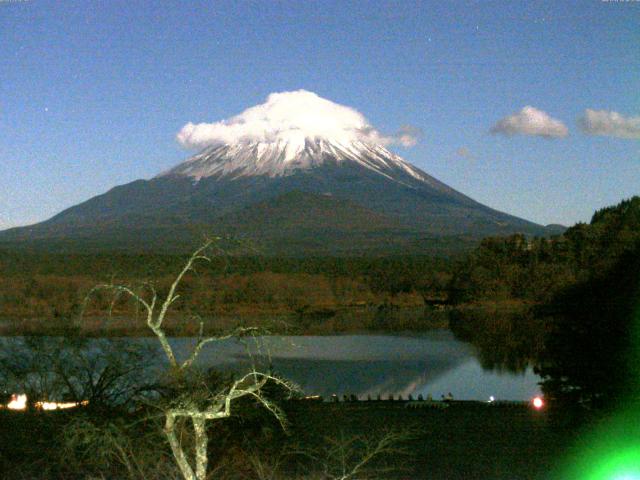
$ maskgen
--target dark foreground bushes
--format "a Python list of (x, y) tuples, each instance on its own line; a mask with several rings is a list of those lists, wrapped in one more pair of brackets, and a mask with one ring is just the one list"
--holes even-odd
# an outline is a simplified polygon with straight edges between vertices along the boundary
[[(150, 409), (133, 413), (80, 410), (64, 412), (0, 412), (0, 470), (2, 478), (43, 480), (64, 479), (84, 479), (165, 480), (181, 478), (162, 430), (162, 419)], [(407, 443), (412, 437), (397, 430), (381, 427), (356, 431), (352, 425), (338, 425), (333, 429), (322, 429), (325, 420), (294, 407), (290, 413), (292, 422), (286, 432), (270, 420), (268, 415), (251, 415), (234, 417), (211, 426), (209, 433), (212, 439), (208, 453), (211, 464), (211, 478), (230, 479), (278, 479), (315, 478), (319, 479), (348, 478), (398, 478), (397, 473), (406, 470), (401, 459), (406, 459)], [(187, 445), (194, 440), (189, 437), (191, 429), (181, 424), (181, 441)], [(373, 476), (372, 472), (384, 473), (385, 477)]]
[[(341, 478), (343, 472), (352, 472), (356, 465), (377, 449), (381, 451), (348, 479), (427, 479), (431, 480), (482, 479), (546, 479), (576, 434), (575, 426), (568, 427), (561, 419), (552, 421), (546, 412), (537, 412), (527, 407), (493, 407), (482, 404), (455, 404), (445, 409), (406, 409), (401, 402), (320, 403), (296, 400), (285, 406), (289, 424), (287, 433), (264, 417), (234, 417), (211, 425), (210, 434), (211, 479), (327, 480)], [(173, 480), (179, 478), (159, 423), (150, 410), (129, 414), (98, 417), (90, 411), (35, 413), (0, 412), (0, 478), (45, 480), (60, 479), (118, 479)], [(182, 441), (190, 442), (185, 427)]]

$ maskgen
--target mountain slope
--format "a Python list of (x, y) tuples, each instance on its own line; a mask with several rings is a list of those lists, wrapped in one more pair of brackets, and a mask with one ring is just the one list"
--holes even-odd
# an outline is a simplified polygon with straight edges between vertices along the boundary
[(148, 181), (140, 180), (113, 189), (67, 210), (40, 224), (0, 232), (0, 245), (27, 245), (66, 248), (186, 249), (208, 232), (227, 233), (255, 240), (269, 251), (289, 251), (296, 254), (337, 252), (348, 253), (405, 249), (410, 245), (424, 245), (425, 239), (456, 236), (479, 238), (483, 236), (519, 232), (543, 236), (547, 231), (543, 227), (489, 208), (460, 193), (403, 160), (383, 147), (360, 142), (345, 145), (324, 139), (314, 139), (294, 147), (283, 143), (254, 143), (209, 147), (172, 169)]

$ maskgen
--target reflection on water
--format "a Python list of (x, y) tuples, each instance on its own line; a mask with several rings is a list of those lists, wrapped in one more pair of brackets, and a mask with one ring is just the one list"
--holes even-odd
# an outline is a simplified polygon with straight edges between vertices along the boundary
[(508, 374), (484, 370), (476, 358), (471, 358), (424, 388), (421, 393), (433, 392), (437, 393), (451, 391), (455, 398), (461, 399), (488, 400), (492, 397), (496, 400), (528, 400), (540, 394), (539, 378), (530, 367), (520, 374)]
[(480, 309), (451, 312), (449, 320), (450, 328), (457, 339), (472, 344), (482, 367), (487, 370), (517, 373), (526, 373), (536, 361), (540, 352), (543, 348), (546, 320), (535, 316), (530, 312), (519, 312), (497, 311), (487, 312)]
[[(284, 337), (261, 337), (256, 344), (231, 339), (210, 344), (202, 351), (197, 363), (200, 367), (224, 370), (246, 370), (255, 362), (259, 369), (272, 369), (278, 374), (298, 384), (306, 395), (356, 395), (360, 398), (399, 396), (431, 396), (438, 398), (451, 392), (456, 399), (488, 400), (491, 395), (498, 400), (527, 400), (540, 393), (538, 385), (539, 379), (524, 360), (516, 369), (487, 369), (486, 357), (478, 347), (458, 339), (449, 330), (436, 330), (416, 336), (364, 335)], [(171, 342), (178, 357), (185, 358), (195, 342), (194, 338), (173, 338)], [(119, 340), (128, 344), (156, 346), (155, 338)], [(5, 344), (20, 342), (19, 338), (3, 338), (0, 343)], [(155, 356), (159, 368), (165, 360), (159, 350)]]
[[(214, 349), (204, 351), (199, 363), (203, 366), (239, 369), (249, 368), (252, 359), (262, 368), (272, 367), (275, 372), (295, 382), (309, 395), (356, 395), (360, 398), (398, 396), (432, 395), (434, 399), (451, 392), (456, 399), (486, 400), (491, 396), (503, 400), (527, 400), (540, 393), (538, 385), (539, 379), (529, 367), (517, 372), (484, 369), (476, 354), (476, 348), (455, 338), (451, 331), (438, 330), (411, 337), (376, 335), (356, 335), (325, 337), (317, 336), (295, 337), (265, 337), (261, 343), (261, 352), (233, 341), (223, 342)], [(184, 354), (194, 340), (188, 339), (173, 339), (176, 351)]]

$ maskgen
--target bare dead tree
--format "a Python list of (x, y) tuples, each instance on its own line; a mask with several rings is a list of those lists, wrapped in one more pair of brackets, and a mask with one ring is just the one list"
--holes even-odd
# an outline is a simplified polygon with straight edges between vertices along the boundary
[[(290, 391), (294, 388), (291, 384), (271, 374), (257, 371), (254, 365), (251, 371), (217, 392), (208, 392), (204, 395), (194, 395), (187, 389), (170, 401), (163, 409), (165, 419), (164, 432), (175, 460), (185, 480), (203, 480), (207, 479), (208, 463), (207, 451), (209, 440), (206, 427), (208, 421), (224, 419), (231, 416), (234, 402), (243, 397), (251, 397), (268, 410), (284, 426), (285, 417), (279, 407), (263, 394), (263, 387), (269, 382), (277, 384)], [(185, 360), (178, 360), (163, 328), (163, 323), (171, 307), (180, 296), (176, 292), (185, 275), (193, 269), (196, 262), (211, 262), (211, 257), (206, 253), (212, 249), (221, 250), (216, 246), (223, 239), (216, 237), (208, 240), (192, 254), (171, 285), (165, 298), (161, 299), (152, 284), (147, 284), (144, 291), (137, 291), (133, 288), (125, 285), (107, 284), (97, 285), (89, 295), (100, 290), (108, 290), (114, 294), (114, 301), (122, 295), (131, 297), (146, 313), (146, 324), (158, 340), (169, 364), (171, 373), (178, 378), (187, 378), (189, 372), (201, 351), (206, 345), (230, 338), (259, 334), (258, 328), (252, 327), (237, 328), (233, 333), (222, 336), (204, 336), (204, 323), (200, 322), (199, 335), (196, 343)], [(178, 432), (178, 424), (179, 420), (187, 420), (193, 430), (193, 451), (189, 452), (180, 439)]]
[[(408, 456), (410, 453), (406, 446), (407, 442), (415, 436), (415, 431), (390, 429), (377, 432), (371, 432), (366, 435), (349, 435), (341, 431), (336, 435), (323, 437), (321, 443), (315, 448), (294, 443), (282, 446), (278, 451), (266, 454), (258, 449), (250, 450), (245, 453), (246, 463), (251, 466), (251, 477), (260, 480), (304, 479), (309, 480), (370, 480), (384, 478), (388, 475), (395, 474), (403, 470), (399, 458)], [(297, 459), (296, 474), (286, 471), (286, 466)]]
[(396, 460), (399, 455), (406, 455), (407, 451), (401, 445), (411, 437), (411, 433), (407, 431), (390, 430), (382, 434), (362, 436), (346, 436), (342, 434), (336, 438), (325, 438), (325, 446), (318, 452), (309, 454), (310, 458), (315, 458), (318, 465), (322, 467), (322, 477), (327, 480), (361, 480), (377, 478), (381, 478), (384, 474), (397, 471), (398, 465), (376, 465), (372, 468), (374, 462), (384, 459), (392, 458)]

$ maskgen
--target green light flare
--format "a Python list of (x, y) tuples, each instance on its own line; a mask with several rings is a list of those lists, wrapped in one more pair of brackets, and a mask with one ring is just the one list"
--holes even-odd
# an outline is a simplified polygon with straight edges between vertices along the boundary
[(565, 479), (588, 480), (640, 480), (640, 408), (636, 405), (617, 414), (591, 430), (574, 447), (572, 453), (565, 463), (563, 468), (552, 478)]
[(585, 480), (625, 480), (629, 479), (640, 480), (640, 449), (636, 447), (629, 450), (614, 454), (605, 455), (600, 462), (595, 462), (594, 468), (588, 474)]
[(638, 387), (640, 383), (640, 304), (634, 311), (633, 320), (633, 326), (630, 332), (632, 341), (630, 350), (627, 352), (630, 393), (629, 401), (622, 407), (618, 409), (612, 417), (604, 421), (592, 429), (575, 447), (572, 454), (557, 478), (562, 479), (591, 480), (640, 480), (640, 391)]

